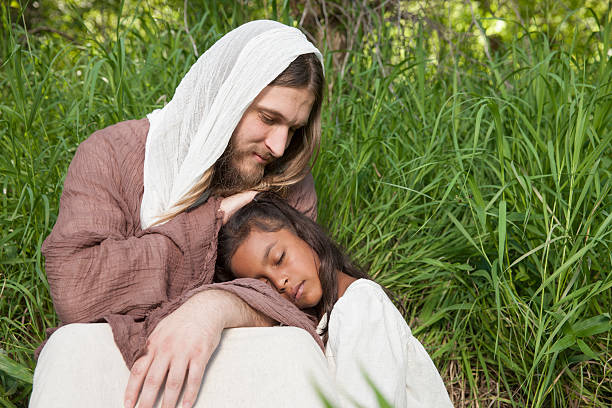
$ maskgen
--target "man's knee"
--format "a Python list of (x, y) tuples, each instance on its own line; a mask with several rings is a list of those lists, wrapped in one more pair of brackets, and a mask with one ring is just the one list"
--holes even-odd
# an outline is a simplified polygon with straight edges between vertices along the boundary
[(312, 351), (320, 353), (322, 352), (320, 348), (313, 338), (306, 330), (297, 327), (285, 326), (283, 327), (276, 327), (272, 329), (277, 332), (273, 337), (273, 341), (278, 349), (295, 353), (296, 349), (305, 351)]
[(61, 327), (53, 333), (40, 354), (34, 376), (33, 390), (29, 408), (48, 407), (96, 407), (121, 406), (122, 397), (129, 372), (114, 342), (110, 325), (101, 323), (99, 324), (72, 324)]
[(294, 327), (284, 326), (283, 327), (249, 328), (239, 328), (226, 330), (219, 347), (226, 353), (233, 356), (242, 355), (250, 360), (273, 361), (290, 361), (295, 364), (320, 365), (326, 361), (323, 351), (309, 333), (302, 329)]
[(52, 355), (54, 359), (66, 359), (73, 360), (83, 358), (83, 356), (90, 356), (100, 349), (102, 345), (112, 340), (112, 331), (109, 325), (104, 323), (96, 324), (91, 324), (75, 323), (60, 327), (53, 333), (45, 345), (41, 353), (39, 360), (44, 358), (48, 355)]

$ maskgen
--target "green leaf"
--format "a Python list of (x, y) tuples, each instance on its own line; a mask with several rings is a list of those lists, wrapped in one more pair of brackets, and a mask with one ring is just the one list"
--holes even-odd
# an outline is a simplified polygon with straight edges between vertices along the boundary
[(573, 334), (568, 334), (555, 342), (548, 351), (547, 354), (556, 353), (558, 353), (572, 346), (576, 343), (576, 338)]
[(593, 360), (600, 360), (600, 358), (585, 342), (580, 339), (577, 339), (577, 344), (580, 349), (582, 352), (584, 354)]
[(0, 372), (3, 372), (11, 377), (26, 383), (32, 384), (32, 372), (26, 367), (25, 367), (11, 359), (3, 352), (0, 352)]
[(606, 313), (585, 320), (572, 325), (572, 333), (577, 337), (588, 337), (609, 331), (612, 329), (612, 325), (610, 315)]
[(499, 208), (498, 236), (498, 256), (500, 268), (500, 271), (503, 271), (503, 258), (505, 246), (506, 238), (506, 201), (502, 200), (500, 203)]
[(449, 212), (446, 212), (447, 215), (453, 223), (459, 230), (465, 238), (471, 244), (476, 248), (479, 249), (479, 247), (468, 232), (466, 230), (462, 224), (457, 220), (457, 218)]

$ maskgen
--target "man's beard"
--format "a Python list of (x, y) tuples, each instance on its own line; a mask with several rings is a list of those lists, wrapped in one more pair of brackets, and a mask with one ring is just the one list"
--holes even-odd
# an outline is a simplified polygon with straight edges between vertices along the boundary
[(258, 185), (264, 176), (265, 166), (254, 163), (249, 169), (241, 168), (241, 164), (246, 164), (251, 153), (246, 151), (236, 151), (234, 147), (231, 143), (215, 164), (215, 168), (213, 178), (211, 185), (214, 194), (225, 197), (232, 195), (239, 192), (251, 189)]

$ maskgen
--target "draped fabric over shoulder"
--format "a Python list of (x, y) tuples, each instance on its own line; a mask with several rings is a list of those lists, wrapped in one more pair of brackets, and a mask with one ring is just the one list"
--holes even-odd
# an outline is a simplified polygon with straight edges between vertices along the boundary
[[(191, 211), (182, 213), (163, 224), (149, 227), (156, 219), (173, 205), (220, 156), (242, 114), (257, 94), (299, 55), (305, 53), (320, 54), (298, 30), (269, 20), (247, 23), (226, 35), (196, 62), (182, 81), (167, 106), (150, 114), (147, 119), (122, 122), (97, 131), (79, 146), (66, 175), (57, 222), (42, 247), (50, 289), (57, 313), (62, 323), (107, 321), (112, 327), (115, 340), (128, 366), (144, 353), (147, 338), (159, 321), (173, 311), (196, 292), (213, 288), (233, 292), (254, 308), (283, 324), (305, 328), (323, 346), (315, 332), (313, 320), (264, 284), (253, 279), (213, 285), (218, 233), (224, 214), (219, 210), (221, 198), (215, 197)], [(288, 188), (288, 199), (294, 207), (312, 217), (316, 217), (316, 197), (312, 175)]]
[(151, 124), (147, 137), (144, 167), (144, 195), (141, 207), (141, 220), (143, 229), (152, 224), (156, 218), (174, 206), (194, 185), (206, 170), (214, 164), (224, 151), (237, 124), (248, 107), (258, 94), (293, 62), (299, 55), (313, 53), (322, 61), (321, 54), (298, 29), (271, 20), (258, 20), (243, 25), (227, 34), (219, 40), (199, 58), (179, 84), (171, 101), (163, 108), (147, 115)]

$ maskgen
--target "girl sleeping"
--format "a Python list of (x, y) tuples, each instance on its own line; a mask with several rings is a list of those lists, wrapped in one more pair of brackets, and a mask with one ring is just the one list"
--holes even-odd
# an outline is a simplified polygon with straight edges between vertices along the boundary
[(225, 281), (237, 278), (252, 278), (260, 280), (274, 288), (284, 297), (306, 312), (315, 315), (320, 321), (318, 330), (326, 343), (326, 355), (331, 373), (339, 387), (342, 406), (351, 406), (350, 399), (364, 407), (378, 407), (376, 396), (368, 384), (368, 378), (393, 407), (453, 407), (437, 370), (421, 343), (413, 336), (403, 317), (388, 297), (385, 289), (370, 279), (368, 275), (354, 264), (326, 234), (320, 226), (293, 208), (273, 193), (260, 193), (254, 200), (237, 211), (222, 228), (219, 234), (217, 280)]

